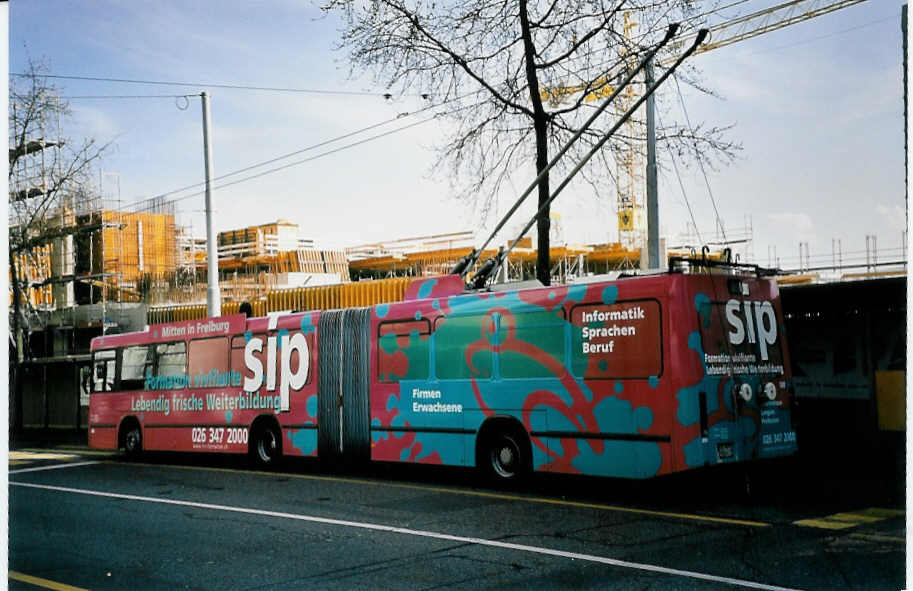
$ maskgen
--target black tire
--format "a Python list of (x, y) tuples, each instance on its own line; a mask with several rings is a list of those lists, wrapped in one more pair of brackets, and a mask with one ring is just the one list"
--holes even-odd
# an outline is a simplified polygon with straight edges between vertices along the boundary
[(249, 454), (252, 462), (256, 467), (270, 469), (276, 467), (281, 463), (282, 453), (282, 447), (281, 437), (277, 429), (271, 425), (263, 425), (253, 431), (252, 437), (250, 441)]
[(525, 438), (518, 433), (510, 431), (492, 432), (483, 439), (479, 455), (479, 466), (485, 475), (491, 482), (499, 484), (513, 484), (524, 480), (530, 472), (529, 446)]
[(126, 457), (129, 459), (136, 459), (142, 454), (142, 433), (140, 425), (135, 422), (131, 422), (124, 427), (123, 438), (123, 445)]

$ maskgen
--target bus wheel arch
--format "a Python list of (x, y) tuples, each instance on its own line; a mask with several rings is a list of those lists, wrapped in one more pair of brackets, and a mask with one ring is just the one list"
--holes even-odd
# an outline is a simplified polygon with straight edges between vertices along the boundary
[(254, 465), (261, 468), (273, 468), (281, 462), (282, 454), (282, 431), (277, 419), (272, 415), (260, 415), (254, 419), (249, 431), (248, 453), (251, 460)]
[(118, 432), (118, 447), (123, 448), (127, 457), (133, 459), (137, 457), (141, 454), (143, 446), (142, 429), (140, 422), (136, 416), (126, 416), (121, 422)]
[(532, 448), (528, 432), (518, 419), (507, 416), (497, 416), (487, 419), (479, 429), (476, 439), (476, 466), (484, 476), (491, 481), (499, 483), (513, 483), (521, 481), (532, 472)]

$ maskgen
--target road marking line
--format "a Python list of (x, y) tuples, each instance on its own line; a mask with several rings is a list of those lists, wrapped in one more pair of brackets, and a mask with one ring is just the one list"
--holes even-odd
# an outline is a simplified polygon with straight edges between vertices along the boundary
[(849, 537), (868, 541), (879, 542), (902, 543), (906, 542), (905, 538), (893, 536), (874, 534), (852, 533), (847, 536)]
[(794, 525), (824, 529), (838, 530), (852, 528), (863, 524), (872, 523), (894, 517), (904, 516), (904, 511), (880, 508), (870, 508), (867, 509), (849, 512), (843, 512), (824, 517), (799, 520), (794, 522)]
[(9, 571), (8, 576), (10, 579), (58, 591), (88, 591), (87, 589), (73, 586), (49, 580), (20, 573), (13, 571)]
[(30, 483), (10, 482), (9, 486), (15, 486), (93, 496), (189, 507), (286, 519), (422, 537), (454, 542), (506, 549), (591, 562), (667, 575), (671, 575), (767, 591), (799, 591), (791, 588), (720, 576), (647, 564), (626, 561), (605, 557), (519, 544), (412, 529), (380, 524), (342, 520), (329, 518), (256, 509), (125, 494)]
[(93, 461), (88, 461), (86, 462), (70, 463), (36, 467), (19, 469), (15, 470), (10, 470), (8, 474), (14, 474), (31, 472), (78, 467), (97, 464), (101, 462)]
[[(770, 527), (769, 523), (731, 518), (660, 511), (591, 503), (571, 501), (541, 497), (532, 497), (472, 490), (465, 490), (387, 482), (383, 482), (352, 478), (243, 470), (197, 466), (132, 463), (136, 465), (193, 470), (213, 471), (240, 474), (279, 475), (285, 477), (321, 481), (337, 482), (434, 492), (503, 500), (516, 501), (627, 513), (704, 522), (751, 527)], [(113, 464), (124, 465), (117, 462), (104, 462)]]
[(9, 460), (8, 463), (10, 465), (20, 465), (27, 464), (31, 463), (31, 462), (23, 460)]

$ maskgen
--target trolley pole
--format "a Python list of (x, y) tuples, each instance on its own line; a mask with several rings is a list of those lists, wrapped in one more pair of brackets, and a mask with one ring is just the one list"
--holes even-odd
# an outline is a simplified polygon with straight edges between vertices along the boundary
[(212, 157), (210, 145), (209, 131), (211, 124), (208, 93), (202, 92), (203, 137), (205, 168), (205, 207), (207, 242), (207, 314), (211, 317), (221, 316), (221, 304), (218, 277), (218, 254), (214, 229), (212, 201)]

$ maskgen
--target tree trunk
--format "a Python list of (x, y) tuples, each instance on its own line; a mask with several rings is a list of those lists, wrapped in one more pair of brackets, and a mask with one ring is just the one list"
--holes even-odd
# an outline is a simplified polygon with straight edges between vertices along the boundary
[[(525, 58), (525, 68), (533, 111), (533, 120), (536, 143), (536, 173), (540, 173), (548, 166), (548, 117), (542, 105), (535, 65), (535, 55), (527, 9), (527, 0), (519, 0), (519, 13)], [(537, 255), (537, 277), (543, 285), (550, 285), (550, 243), (549, 238), (550, 222), (549, 207), (545, 207), (537, 219), (538, 248)], [(538, 186), (538, 202), (537, 209), (542, 207), (549, 197), (549, 176), (545, 174)]]

